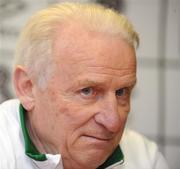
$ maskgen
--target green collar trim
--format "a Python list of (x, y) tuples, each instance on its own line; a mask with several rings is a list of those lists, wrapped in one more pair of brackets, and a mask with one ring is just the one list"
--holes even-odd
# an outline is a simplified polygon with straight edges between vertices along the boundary
[(124, 161), (124, 156), (120, 147), (121, 146), (118, 146), (111, 155), (102, 165), (97, 168), (98, 169), (103, 169), (107, 168), (111, 166), (114, 166), (122, 164)]
[(45, 154), (41, 154), (37, 149), (31, 140), (27, 129), (25, 123), (25, 115), (26, 111), (20, 103), (19, 110), (20, 114), (20, 118), (21, 126), (24, 138), (25, 146), (25, 151), (26, 155), (27, 155), (31, 158), (37, 161), (43, 161), (47, 160), (46, 156)]
[[(23, 134), (25, 145), (25, 151), (26, 155), (33, 159), (37, 161), (43, 161), (47, 160), (47, 158), (45, 154), (41, 154), (37, 149), (31, 140), (30, 136), (29, 135), (28, 131), (25, 124), (25, 115), (27, 111), (24, 108), (20, 103), (19, 109), (20, 117), (21, 126)], [(104, 169), (109, 167), (112, 166), (116, 165), (121, 164), (124, 162), (124, 156), (120, 147), (121, 146), (118, 146), (109, 158), (100, 166), (96, 169)]]

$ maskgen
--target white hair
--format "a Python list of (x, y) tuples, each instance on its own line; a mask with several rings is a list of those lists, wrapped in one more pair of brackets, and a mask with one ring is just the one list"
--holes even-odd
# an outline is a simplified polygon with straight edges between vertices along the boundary
[(25, 26), (21, 34), (19, 42), (17, 48), (16, 53), (16, 57), (15, 66), (20, 65), (26, 66), (30, 73), (37, 81), (40, 87), (45, 87), (48, 79), (52, 72), (53, 63), (51, 58), (53, 54), (52, 48), (53, 36), (57, 30), (57, 26), (59, 27), (61, 23), (64, 23), (70, 21), (74, 22), (78, 21), (85, 25), (88, 29), (113, 35), (120, 35), (128, 43), (135, 48), (139, 43), (139, 39), (138, 35), (131, 24), (125, 16), (112, 9), (107, 8), (97, 4), (81, 3), (71, 3), (68, 2), (56, 4), (38, 12), (38, 13), (33, 16)]

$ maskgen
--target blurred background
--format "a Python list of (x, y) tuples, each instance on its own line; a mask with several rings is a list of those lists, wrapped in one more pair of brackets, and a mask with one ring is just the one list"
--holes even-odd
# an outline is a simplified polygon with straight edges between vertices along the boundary
[[(138, 62), (138, 82), (133, 94), (132, 107), (128, 123), (128, 126), (136, 130), (157, 142), (162, 153), (163, 153), (172, 169), (180, 169), (180, 0), (88, 0), (81, 0), (81, 2), (96, 2), (116, 9), (128, 16), (130, 21), (132, 22), (140, 36), (140, 46), (137, 52)], [(15, 96), (12, 85), (11, 74), (12, 70), (14, 53), (18, 36), (22, 27), (30, 16), (36, 11), (53, 3), (62, 1), (64, 0), (0, 0), (0, 103), (9, 98), (14, 98)]]

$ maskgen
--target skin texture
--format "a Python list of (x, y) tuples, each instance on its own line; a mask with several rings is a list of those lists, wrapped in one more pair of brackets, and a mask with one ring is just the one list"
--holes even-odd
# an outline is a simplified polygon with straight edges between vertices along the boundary
[(135, 52), (133, 48), (119, 36), (113, 36), (106, 34), (90, 31), (78, 24), (68, 25), (65, 29), (58, 29), (54, 41), (53, 48), (54, 54), (53, 59), (55, 66), (53, 74), (49, 81), (45, 91), (41, 90), (36, 84), (28, 75), (27, 71), (22, 67), (17, 68), (15, 72), (15, 82), (17, 93), (24, 107), (28, 110), (27, 125), (32, 139), (39, 151), (43, 153), (61, 153), (65, 169), (94, 169), (101, 165), (113, 151), (119, 143), (123, 132), (130, 108), (130, 97), (131, 91), (136, 81), (136, 61)]

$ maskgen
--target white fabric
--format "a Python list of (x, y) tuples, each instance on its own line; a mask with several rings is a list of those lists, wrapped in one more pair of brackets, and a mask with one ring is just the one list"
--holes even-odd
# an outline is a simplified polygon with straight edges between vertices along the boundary
[[(19, 109), (19, 100), (10, 100), (0, 105), (0, 169), (63, 169), (61, 155), (52, 155), (48, 154), (47, 157), (48, 160), (41, 162), (33, 160), (27, 156), (25, 154), (24, 142), (21, 128), (20, 124)], [(123, 164), (112, 168), (113, 169), (168, 169), (167, 165), (162, 155), (158, 150), (156, 144), (148, 140), (143, 136), (135, 132), (130, 130), (126, 130), (121, 141), (121, 146), (125, 159)]]
[(164, 158), (160, 152), (159, 151), (157, 145), (153, 142), (148, 140), (148, 139), (141, 135), (131, 130), (127, 130), (124, 134), (120, 144), (122, 149), (122, 151), (124, 154), (125, 159), (123, 164), (121, 167), (117, 167), (117, 169), (167, 169), (169, 168)]

